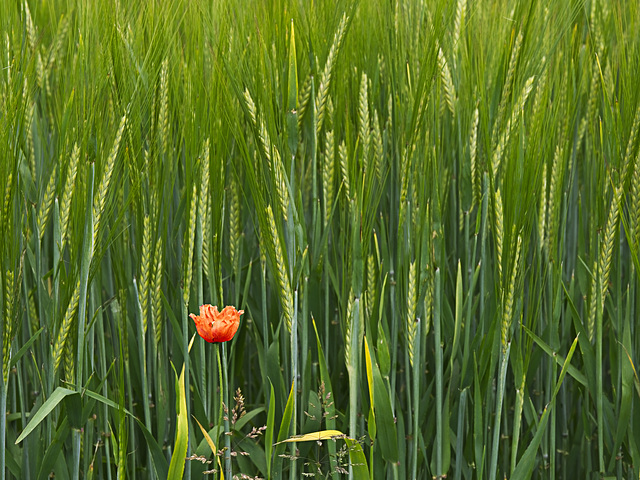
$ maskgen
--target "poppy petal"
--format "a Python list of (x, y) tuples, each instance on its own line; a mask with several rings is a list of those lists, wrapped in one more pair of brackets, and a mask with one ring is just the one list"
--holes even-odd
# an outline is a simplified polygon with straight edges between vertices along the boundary
[(194, 321), (199, 334), (206, 342), (213, 343), (225, 342), (231, 340), (237, 331), (239, 326), (240, 315), (244, 313), (242, 310), (238, 311), (232, 306), (227, 306), (219, 313), (217, 306), (213, 306), (206, 304), (200, 306), (200, 315), (190, 314), (190, 316)]

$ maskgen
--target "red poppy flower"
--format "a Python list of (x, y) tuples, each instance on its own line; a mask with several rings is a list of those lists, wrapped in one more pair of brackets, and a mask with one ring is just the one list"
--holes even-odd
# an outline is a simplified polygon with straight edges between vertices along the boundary
[(245, 312), (241, 310), (238, 312), (234, 306), (227, 306), (219, 313), (217, 306), (205, 305), (200, 306), (200, 315), (190, 314), (190, 317), (195, 321), (198, 334), (206, 341), (210, 343), (216, 343), (225, 342), (231, 340), (235, 334), (239, 326), (240, 316)]

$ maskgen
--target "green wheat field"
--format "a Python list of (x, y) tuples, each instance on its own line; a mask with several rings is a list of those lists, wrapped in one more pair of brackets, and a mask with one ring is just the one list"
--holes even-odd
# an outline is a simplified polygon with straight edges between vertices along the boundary
[[(0, 479), (446, 479), (639, 479), (640, 473), (640, 5), (637, 1), (379, 0), (166, 0), (13, 0), (0, 2), (0, 266), (2, 361), (0, 394)], [(244, 309), (235, 338), (211, 345), (200, 338), (190, 317), (203, 303)]]

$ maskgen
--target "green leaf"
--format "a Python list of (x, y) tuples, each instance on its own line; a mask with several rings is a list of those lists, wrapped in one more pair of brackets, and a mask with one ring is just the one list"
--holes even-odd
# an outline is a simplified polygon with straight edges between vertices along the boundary
[(307, 434), (295, 435), (287, 439), (281, 441), (276, 444), (298, 442), (317, 441), (321, 441), (338, 438), (342, 438), (346, 435), (340, 431), (336, 430), (325, 430), (321, 431), (313, 432)]
[[(552, 348), (525, 326), (522, 325), (523, 330), (532, 338), (545, 353), (555, 360), (557, 364), (561, 366), (565, 364), (565, 358), (561, 355), (556, 353)], [(572, 365), (567, 365), (568, 373), (583, 386), (587, 387), (587, 378), (577, 368)]]
[(291, 426), (291, 421), (293, 413), (294, 395), (294, 384), (293, 381), (283, 415), (277, 439), (278, 443), (276, 443), (274, 462), (274, 467), (273, 475), (276, 476), (281, 475), (281, 471), (280, 471), (282, 459), (280, 456), (284, 450), (285, 446), (284, 444), (278, 444), (281, 442), (288, 436)]
[(273, 438), (275, 426), (275, 397), (273, 385), (270, 380), (270, 388), (269, 407), (267, 417), (267, 428), (265, 432), (265, 452), (267, 468), (267, 478), (271, 478), (271, 457), (273, 446)]
[(573, 325), (579, 335), (579, 344), (584, 364), (583, 370), (586, 375), (586, 385), (589, 391), (594, 392), (596, 391), (596, 380), (595, 376), (596, 368), (596, 362), (594, 349), (584, 328), (581, 317), (574, 304), (570, 294), (567, 290), (563, 281), (563, 288), (565, 292), (565, 296), (573, 322)]
[[(321, 380), (325, 387), (326, 395), (331, 395), (333, 398), (333, 390), (331, 381), (322, 347), (320, 341), (315, 320), (312, 315), (312, 322), (314, 329), (316, 338), (318, 355), (318, 361)], [(327, 416), (325, 420), (325, 424), (328, 429), (334, 429), (336, 425), (335, 414), (335, 405), (333, 401), (330, 401), (326, 408)], [(330, 463), (332, 472), (336, 472), (337, 467), (336, 448), (335, 444), (333, 442), (329, 442), (328, 446)]]
[(288, 145), (291, 153), (295, 157), (298, 143), (297, 99), (298, 86), (297, 81), (297, 67), (295, 43), (294, 24), (292, 19), (291, 24), (288, 71), (288, 84), (287, 111)]
[(23, 431), (15, 442), (17, 444), (26, 438), (53, 410), (64, 398), (70, 395), (75, 395), (79, 396), (79, 392), (62, 387), (58, 387), (33, 416)]
[[(631, 411), (633, 392), (633, 383), (634, 373), (633, 362), (630, 353), (632, 350), (630, 319), (628, 317), (624, 327), (623, 338), (623, 342), (621, 346), (622, 353), (621, 366), (621, 379), (620, 406), (617, 413), (615, 438), (615, 445), (611, 450), (612, 454), (608, 470), (613, 471), (617, 455), (624, 439), (631, 419)], [(627, 316), (632, 309), (627, 308)]]
[(460, 333), (462, 324), (463, 308), (463, 289), (461, 263), (459, 260), (458, 264), (456, 280), (455, 305), (455, 316), (454, 331), (453, 346), (450, 355), (450, 369), (453, 373), (453, 366), (458, 349), (460, 340)]
[(17, 353), (10, 358), (9, 369), (16, 365), (20, 358), (24, 355), (39, 336), (45, 327), (41, 327), (38, 331), (36, 331), (26, 343), (20, 348)]
[(530, 443), (511, 476), (511, 480), (525, 480), (531, 477), (535, 463), (536, 454), (545, 432), (549, 417), (550, 412), (554, 405), (555, 398), (562, 384), (569, 367), (571, 359), (578, 343), (578, 337), (576, 337), (573, 342), (566, 359), (563, 365), (550, 402), (545, 408), (538, 424), (537, 430), (532, 441)]
[(223, 468), (221, 464), (220, 457), (217, 453), (217, 449), (211, 437), (204, 427), (200, 423), (194, 415), (193, 418), (196, 422), (200, 429), (206, 441), (210, 448), (213, 455), (217, 460), (218, 468), (221, 474), (221, 479), (223, 480), (224, 478)]
[(365, 360), (367, 381), (369, 392), (369, 396), (371, 408), (373, 409), (375, 405), (374, 400), (374, 389), (372, 367), (372, 361), (367, 338), (365, 335)]
[[(371, 359), (371, 373), (373, 380), (373, 401), (376, 423), (376, 428), (378, 440), (382, 455), (384, 459), (391, 463), (398, 463), (398, 439), (396, 426), (390, 399), (390, 395), (380, 373), (377, 363), (373, 357)], [(364, 343), (369, 351), (368, 341)]]
[(348, 447), (350, 462), (352, 468), (354, 480), (369, 480), (369, 472), (365, 456), (361, 446), (357, 441), (347, 437), (345, 441)]
[(294, 383), (292, 382), (288, 398), (283, 415), (281, 424), (278, 435), (278, 442), (283, 441), (288, 435), (291, 425), (291, 419), (293, 414), (294, 392)]
[(177, 420), (175, 442), (167, 478), (176, 479), (182, 478), (185, 466), (188, 443), (188, 426), (186, 397), (184, 377), (184, 365), (181, 372), (176, 382), (176, 395), (177, 393), (176, 406)]
[[(168, 466), (165, 455), (154, 436), (146, 427), (144, 423), (128, 410), (124, 408), (124, 413), (135, 420), (144, 436), (153, 458), (153, 463), (159, 478), (167, 478), (168, 472)], [(120, 406), (115, 402), (95, 392), (89, 390), (85, 390), (84, 394), (116, 410), (119, 410)]]
[(63, 400), (65, 407), (67, 416), (68, 416), (71, 428), (80, 429), (83, 425), (82, 407), (82, 403), (80, 394), (75, 395), (69, 395), (65, 396)]
[(45, 479), (49, 478), (49, 474), (53, 470), (55, 465), (59, 458), (61, 458), (60, 453), (70, 431), (68, 418), (65, 417), (61, 422), (55, 433), (54, 438), (47, 448), (41, 464), (40, 465), (37, 477), (39, 479)]

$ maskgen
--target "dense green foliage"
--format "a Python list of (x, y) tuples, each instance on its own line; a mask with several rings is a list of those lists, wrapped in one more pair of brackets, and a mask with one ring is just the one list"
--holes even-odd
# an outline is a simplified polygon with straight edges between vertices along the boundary
[[(640, 182), (640, 7), (636, 1), (314, 1), (130, 1), (13, 0), (0, 2), (0, 265), (2, 361), (0, 443), (2, 478), (159, 478), (203, 478), (204, 470), (226, 471), (225, 478), (441, 478), (639, 478), (640, 460), (639, 306)], [(236, 338), (225, 344), (205, 344), (187, 315), (205, 303), (245, 310)], [(318, 441), (283, 442), (293, 435), (335, 429), (349, 436)]]

